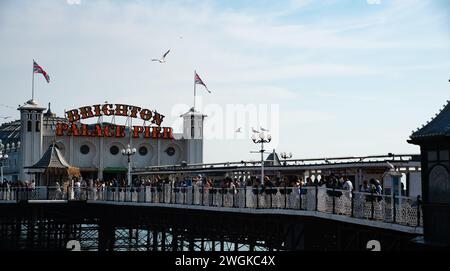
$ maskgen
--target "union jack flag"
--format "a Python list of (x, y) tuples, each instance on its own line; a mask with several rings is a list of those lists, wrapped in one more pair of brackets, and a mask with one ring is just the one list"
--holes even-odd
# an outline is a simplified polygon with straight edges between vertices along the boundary
[(33, 60), (33, 69), (34, 73), (39, 73), (43, 74), (43, 75), (45, 78), (48, 84), (50, 82), (50, 78), (48, 74), (44, 71), (42, 67), (40, 66)]
[(208, 92), (211, 93), (204, 82), (202, 80), (196, 72), (195, 73), (195, 84), (199, 84), (203, 85)]

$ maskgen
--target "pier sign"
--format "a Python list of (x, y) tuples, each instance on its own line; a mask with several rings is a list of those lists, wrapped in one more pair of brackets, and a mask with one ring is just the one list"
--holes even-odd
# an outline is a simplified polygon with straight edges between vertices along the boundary
[[(111, 104), (108, 103), (89, 106), (85, 106), (64, 112), (68, 122), (60, 122), (56, 123), (56, 136), (73, 136), (96, 137), (125, 137), (127, 128), (134, 138), (147, 138), (156, 139), (160, 138), (165, 139), (173, 139), (173, 129), (170, 127), (160, 127), (165, 116), (157, 112), (136, 106), (121, 104)], [(130, 118), (138, 118), (144, 121), (143, 125), (130, 127), (123, 125), (119, 125), (112, 123), (83, 124), (80, 120), (104, 116), (120, 116)]]

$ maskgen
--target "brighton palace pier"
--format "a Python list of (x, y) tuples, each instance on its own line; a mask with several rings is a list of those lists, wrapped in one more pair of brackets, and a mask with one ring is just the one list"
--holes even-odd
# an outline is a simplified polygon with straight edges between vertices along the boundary
[[(175, 134), (170, 127), (163, 127), (164, 116), (154, 110), (122, 104), (104, 104), (80, 107), (66, 112), (62, 119), (32, 100), (19, 107), (20, 119), (0, 126), (1, 145), (2, 163), (5, 178), (11, 182), (36, 180), (36, 188), (13, 187), (0, 189), (0, 249), (65, 249), (68, 241), (77, 239), (82, 250), (262, 250), (295, 250), (310, 249), (333, 250), (357, 250), (375, 248), (380, 244), (383, 250), (396, 250), (406, 248), (449, 248), (450, 244), (450, 102), (426, 125), (412, 133), (407, 143), (420, 146), (420, 154), (393, 154), (358, 157), (333, 157), (309, 159), (280, 159), (275, 151), (259, 162), (247, 161), (203, 164), (203, 124), (206, 116), (192, 109), (183, 115), (183, 133)], [(219, 181), (227, 177), (243, 179), (262, 176), (261, 168), (269, 178), (297, 179), (310, 177), (314, 180), (333, 174), (346, 177), (353, 183), (354, 191), (337, 191), (335, 187), (320, 186), (260, 188), (244, 186), (234, 190), (221, 187), (205, 188), (204, 184), (181, 187), (165, 183), (161, 186), (91, 188), (55, 190), (55, 178), (42, 178), (46, 171), (55, 168), (68, 172), (72, 169), (84, 178), (110, 179), (115, 177), (124, 178), (126, 172), (136, 178), (150, 178), (157, 175), (165, 179), (192, 177), (201, 174)], [(379, 179), (383, 188), (382, 195), (360, 190), (364, 180)], [(132, 158), (132, 166), (127, 172), (128, 158), (120, 152), (130, 144), (136, 151)], [(116, 124), (115, 117), (126, 118), (125, 125)], [(91, 118), (98, 119), (90, 124), (84, 123)]]

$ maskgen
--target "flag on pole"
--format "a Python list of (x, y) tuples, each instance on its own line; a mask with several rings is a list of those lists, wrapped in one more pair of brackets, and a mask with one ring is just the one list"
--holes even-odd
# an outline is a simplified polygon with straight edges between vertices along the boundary
[(45, 78), (48, 84), (50, 82), (50, 78), (48, 74), (44, 71), (44, 69), (40, 66), (33, 60), (33, 67), (34, 73), (39, 73), (43, 74), (43, 75)]
[(208, 92), (211, 93), (204, 82), (202, 80), (196, 72), (195, 73), (195, 84), (198, 84), (203, 85)]

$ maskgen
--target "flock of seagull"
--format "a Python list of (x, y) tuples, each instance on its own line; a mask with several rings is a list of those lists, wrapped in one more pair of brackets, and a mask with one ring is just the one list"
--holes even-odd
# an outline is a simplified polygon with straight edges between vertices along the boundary
[[(150, 60), (153, 62), (166, 63), (166, 58), (169, 53), (170, 53), (171, 49), (168, 50), (168, 51), (163, 54), (161, 58), (158, 59), (154, 58)], [(260, 130), (254, 129), (252, 126), (251, 128), (253, 133), (260, 133), (260, 131), (263, 132), (269, 132), (269, 130), (262, 127), (260, 127)], [(242, 127), (240, 127), (235, 130), (235, 133), (241, 133), (242, 131)]]
[[(262, 127), (260, 127), (260, 130), (255, 129), (252, 127), (251, 126), (252, 132), (253, 133), (257, 134), (255, 133), (265, 132), (269, 132), (269, 130)], [(242, 131), (242, 127), (239, 127), (235, 132), (237, 133), (241, 133)]]

